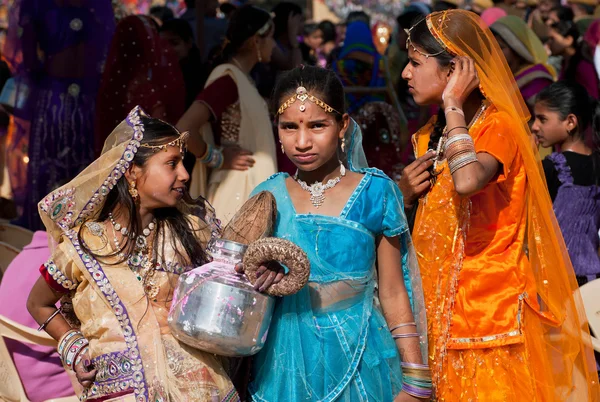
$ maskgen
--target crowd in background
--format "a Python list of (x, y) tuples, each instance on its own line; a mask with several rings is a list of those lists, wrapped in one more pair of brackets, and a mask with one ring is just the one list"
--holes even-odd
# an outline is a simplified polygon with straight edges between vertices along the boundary
[[(542, 163), (551, 196), (561, 214), (557, 214), (570, 252), (580, 285), (600, 277), (597, 233), (600, 226), (600, 159), (599, 155), (600, 117), (596, 112), (600, 91), (600, 6), (597, 0), (439, 0), (432, 2), (410, 1), (392, 25), (370, 19), (369, 10), (350, 12), (342, 22), (306, 20), (305, 11), (295, 3), (279, 2), (272, 10), (272, 23), (262, 22), (244, 2), (189, 1), (179, 10), (157, 5), (141, 16), (109, 0), (15, 0), (10, 8), (0, 64), (0, 168), (4, 169), (0, 217), (32, 230), (44, 228), (38, 214), (38, 201), (74, 177), (99, 156), (110, 133), (137, 104), (148, 114), (193, 134), (184, 163), (191, 176), (190, 192), (207, 196), (225, 222), (240, 206), (256, 185), (278, 171), (294, 174), (295, 168), (279, 149), (270, 98), (278, 75), (301, 65), (319, 66), (334, 71), (344, 85), (348, 113), (361, 126), (368, 165), (380, 169), (397, 182), (415, 158), (411, 136), (439, 111), (436, 106), (417, 106), (401, 73), (409, 63), (406, 31), (431, 12), (461, 8), (477, 13), (496, 38), (531, 116), (529, 126), (540, 151), (549, 157)], [(572, 199), (582, 199), (590, 225), (573, 227)], [(580, 236), (586, 236), (586, 250), (580, 249)], [(65, 204), (52, 205), (60, 215)], [(248, 43), (257, 31), (257, 42)]]

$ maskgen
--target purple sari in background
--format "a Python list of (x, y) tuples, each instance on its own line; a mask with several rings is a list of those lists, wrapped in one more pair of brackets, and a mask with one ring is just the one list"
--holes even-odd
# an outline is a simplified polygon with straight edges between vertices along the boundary
[(111, 0), (16, 0), (10, 10), (8, 35), (3, 54), (10, 66), (16, 82), (17, 100), (21, 97), (25, 101), (14, 110), (14, 123), (7, 144), (8, 164), (15, 200), (22, 209), (22, 216), (17, 223), (33, 230), (43, 227), (37, 211), (37, 202), (54, 189), (72, 178), (94, 160), (93, 145), (95, 102), (103, 66), (115, 24)]
[(516, 81), (522, 96), (530, 110), (533, 114), (533, 109), (537, 95), (540, 91), (549, 86), (554, 82), (553, 76), (543, 64), (534, 64), (536, 65), (531, 65), (520, 71), (515, 74), (515, 79)]

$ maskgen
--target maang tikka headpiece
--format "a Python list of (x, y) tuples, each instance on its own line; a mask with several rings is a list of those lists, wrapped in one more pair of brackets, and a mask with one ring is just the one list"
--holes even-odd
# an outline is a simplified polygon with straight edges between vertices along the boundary
[[(411, 27), (410, 29), (404, 29), (407, 34), (406, 48), (412, 47), (413, 51), (418, 53), (427, 58), (437, 56), (447, 51), (447, 48), (443, 42), (438, 38), (436, 33), (432, 26), (430, 16), (429, 14), (425, 19), (425, 21), (430, 32), (435, 39), (441, 45), (443, 49), (437, 53), (433, 53), (429, 54), (422, 51), (416, 47), (414, 45), (411, 40), (411, 33), (414, 28), (419, 22)], [(445, 12), (441, 18), (444, 19), (447, 17)]]
[(185, 153), (187, 140), (189, 136), (189, 132), (186, 131), (180, 134), (178, 138), (166, 144), (158, 145), (152, 145), (145, 143), (140, 145), (141, 147), (148, 148), (152, 149), (153, 152), (157, 152), (161, 150), (167, 151), (167, 147), (179, 147), (181, 154)]
[(341, 113), (313, 95), (309, 94), (305, 87), (300, 86), (296, 89), (296, 93), (290, 98), (283, 103), (279, 108), (277, 114), (280, 115), (287, 109), (293, 105), (297, 101), (302, 102), (298, 109), (303, 113), (306, 109), (305, 103), (307, 100), (317, 105), (329, 113), (335, 112), (341, 115)]

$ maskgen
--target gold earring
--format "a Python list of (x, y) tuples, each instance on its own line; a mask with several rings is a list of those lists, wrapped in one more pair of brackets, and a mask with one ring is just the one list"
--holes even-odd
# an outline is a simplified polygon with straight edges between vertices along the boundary
[(136, 188), (136, 181), (134, 180), (129, 183), (129, 192), (134, 201), (138, 201), (137, 200), (139, 196), (138, 190)]
[(345, 139), (342, 139), (341, 146), (342, 153), (343, 152), (345, 152)]
[(258, 42), (257, 44), (257, 55), (259, 64), (261, 61), (262, 63), (262, 56), (260, 51), (260, 47), (258, 46)]
[(285, 154), (285, 152), (283, 144), (280, 142), (281, 150), (282, 154)]

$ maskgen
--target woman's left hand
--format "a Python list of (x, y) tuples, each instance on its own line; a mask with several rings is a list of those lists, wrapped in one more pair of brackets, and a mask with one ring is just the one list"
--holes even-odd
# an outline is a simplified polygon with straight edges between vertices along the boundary
[[(257, 279), (254, 285), (254, 289), (260, 292), (264, 292), (272, 285), (280, 282), (283, 278), (285, 276), (285, 272), (282, 266), (278, 262), (274, 261), (270, 261), (259, 267), (257, 271)], [(242, 263), (238, 263), (235, 267), (236, 272), (240, 273), (244, 273), (244, 267)]]
[(453, 64), (453, 69), (450, 73), (450, 78), (443, 92), (442, 98), (444, 103), (444, 107), (448, 107), (452, 106), (461, 108), (472, 91), (478, 87), (480, 82), (477, 73), (474, 60), (465, 56), (456, 56), (452, 62)]

